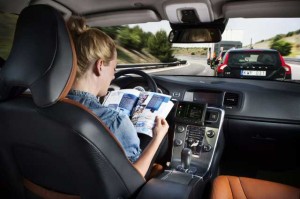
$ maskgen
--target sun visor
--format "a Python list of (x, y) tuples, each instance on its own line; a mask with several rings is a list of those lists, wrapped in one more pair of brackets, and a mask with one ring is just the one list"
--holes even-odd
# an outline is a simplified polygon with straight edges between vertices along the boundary
[(211, 9), (209, 5), (209, 1), (204, 1), (199, 3), (193, 2), (188, 3), (190, 2), (181, 3), (179, 2), (175, 3), (171, 3), (164, 6), (165, 7), (165, 11), (169, 21), (174, 24), (181, 23), (205, 23), (214, 21), (214, 20)]
[(72, 12), (61, 4), (58, 3), (54, 1), (44, 0), (32, 0), (30, 3), (30, 5), (38, 5), (42, 4), (43, 5), (47, 5), (52, 7), (59, 11), (60, 13), (63, 17), (66, 22), (70, 17), (72, 14)]
[(230, 2), (225, 4), (222, 9), (225, 16), (225, 18), (235, 18), (239, 17), (250, 18), (254, 18), (275, 17), (299, 17), (300, 15), (300, 10), (299, 12), (300, 5), (300, 1), (244, 1), (240, 2), (236, 1), (238, 2)]
[(115, 26), (119, 25), (132, 24), (150, 22), (156, 22), (161, 20), (161, 18), (152, 10), (126, 10), (128, 11), (124, 11), (110, 12), (101, 14), (89, 15), (85, 16), (87, 24), (90, 26), (103, 26), (101, 27), (110, 26)]

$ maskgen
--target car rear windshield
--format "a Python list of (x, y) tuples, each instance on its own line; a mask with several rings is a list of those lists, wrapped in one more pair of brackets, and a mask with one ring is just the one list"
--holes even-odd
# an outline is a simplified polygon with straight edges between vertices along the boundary
[(279, 67), (281, 64), (280, 58), (278, 52), (258, 51), (253, 52), (249, 51), (245, 52), (231, 52), (229, 53), (228, 62), (228, 66), (232, 67), (249, 66), (247, 65), (258, 66), (266, 66)]

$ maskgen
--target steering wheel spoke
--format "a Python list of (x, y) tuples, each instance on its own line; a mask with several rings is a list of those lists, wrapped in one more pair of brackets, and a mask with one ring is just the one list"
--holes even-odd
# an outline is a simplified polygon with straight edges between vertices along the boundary
[(118, 77), (124, 76), (130, 74), (135, 74), (140, 76), (144, 78), (147, 82), (148, 86), (150, 90), (150, 91), (155, 92), (159, 91), (158, 90), (158, 89), (157, 85), (152, 77), (148, 74), (140, 70), (132, 69), (124, 69), (126, 70), (122, 70), (115, 73), (115, 79), (120, 78)]

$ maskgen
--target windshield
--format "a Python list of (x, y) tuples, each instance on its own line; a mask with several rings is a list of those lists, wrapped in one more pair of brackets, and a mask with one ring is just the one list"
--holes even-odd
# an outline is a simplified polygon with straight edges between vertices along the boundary
[[(237, 18), (229, 20), (225, 30), (222, 35), (222, 41), (215, 43), (171, 44), (168, 39), (168, 35), (171, 30), (169, 22), (165, 21), (109, 27), (97, 27), (105, 32), (114, 39), (117, 45), (118, 61), (117, 71), (128, 68), (134, 68), (142, 70), (153, 75), (177, 75), (216, 76), (224, 78), (240, 78), (255, 79), (259, 73), (260, 79), (277, 80), (287, 80), (291, 81), (300, 80), (300, 18), (287, 18), (281, 19), (277, 18), (263, 19), (245, 19)], [(17, 16), (10, 14), (0, 13), (0, 26), (2, 31), (0, 31), (0, 58), (5, 61), (7, 58), (11, 47)], [(232, 51), (237, 49), (241, 50), (237, 52)], [(273, 49), (272, 53), (269, 49)]]
[[(100, 28), (116, 40), (118, 47), (118, 70), (129, 67), (135, 67), (155, 75), (184, 75), (213, 76), (237, 78), (242, 78), (244, 77), (233, 75), (225, 75), (218, 72), (224, 63), (225, 53), (233, 49), (244, 49), (245, 51), (237, 52), (228, 60), (234, 63), (233, 67), (251, 63), (255, 65), (268, 66), (270, 71), (270, 66), (276, 67), (279, 70), (273, 73), (279, 74), (268, 77), (268, 71), (262, 68), (254, 68), (259, 74), (266, 74), (266, 79), (273, 80), (300, 80), (300, 73), (297, 71), (300, 66), (300, 18), (290, 18), (280, 19), (276, 18), (264, 19), (242, 19), (238, 18), (229, 20), (225, 30), (222, 35), (222, 41), (217, 43), (197, 44), (170, 44), (168, 41), (168, 35), (171, 30), (169, 23), (165, 21), (106, 28)], [(247, 49), (275, 49), (277, 52), (247, 52)], [(268, 54), (269, 61), (265, 58), (261, 58), (263, 54)], [(253, 76), (249, 75), (246, 77), (250, 80)], [(239, 59), (235, 59), (236, 56), (244, 57)], [(257, 72), (252, 72), (249, 74), (256, 74)], [(127, 64), (135, 64), (132, 66)], [(153, 63), (153, 66), (148, 65)], [(283, 60), (279, 57), (282, 56)]]

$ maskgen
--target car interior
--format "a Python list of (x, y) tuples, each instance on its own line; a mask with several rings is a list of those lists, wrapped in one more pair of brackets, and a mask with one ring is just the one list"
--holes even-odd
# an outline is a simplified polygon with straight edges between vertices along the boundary
[[(132, 165), (121, 146), (107, 126), (90, 110), (81, 104), (65, 97), (73, 85), (77, 68), (76, 51), (66, 23), (71, 15), (85, 17), (89, 26), (103, 27), (168, 20), (174, 34), (181, 34), (195, 28), (213, 29), (219, 33), (223, 32), (229, 18), (300, 18), (300, 0), (248, 0), (164, 0), (160, 1), (150, 0), (89, 0), (85, 1), (75, 0), (24, 0), (8, 1), (0, 0), (0, 12), (18, 15), (12, 48), (0, 71), (0, 198), (33, 199), (41, 198), (52, 199), (94, 199), (99, 198), (178, 199), (269, 198), (300, 199), (300, 165), (299, 161), (300, 141), (300, 81), (276, 81), (253, 79), (224, 78), (213, 76), (149, 74), (136, 69), (121, 70), (116, 73), (112, 86), (119, 89), (125, 89), (141, 86), (148, 90), (171, 95), (174, 106), (167, 118), (170, 127), (165, 139), (156, 155), (155, 163), (161, 165), (160, 171), (153, 175), (150, 167), (147, 177), (143, 177)], [(175, 38), (171, 42), (181, 42)]]

